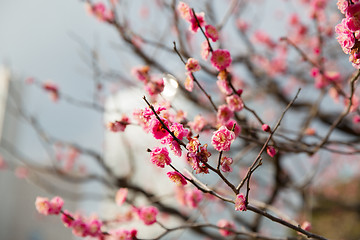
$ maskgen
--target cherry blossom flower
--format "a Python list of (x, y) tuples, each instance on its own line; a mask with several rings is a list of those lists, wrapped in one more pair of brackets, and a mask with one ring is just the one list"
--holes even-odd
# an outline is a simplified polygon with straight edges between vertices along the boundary
[[(156, 139), (161, 139), (169, 135), (169, 132), (165, 129), (160, 121), (155, 117), (153, 117), (150, 122), (150, 131)], [(165, 118), (161, 118), (160, 116), (160, 118), (165, 125), (168, 126), (168, 122)]]
[(60, 213), (63, 205), (64, 204), (63, 199), (57, 196), (53, 198), (52, 198), (50, 202), (48, 198), (38, 197), (36, 198), (35, 205), (37, 210), (40, 214), (47, 215), (56, 215)]
[(185, 3), (181, 1), (178, 4), (177, 9), (180, 14), (181, 17), (186, 20), (189, 21), (191, 20), (191, 10), (189, 6)]
[(187, 205), (192, 208), (197, 208), (201, 201), (202, 201), (203, 197), (203, 195), (201, 191), (195, 188), (188, 192), (187, 191), (185, 196)]
[(138, 213), (139, 217), (144, 223), (146, 225), (151, 225), (156, 222), (156, 218), (158, 213), (158, 209), (156, 207), (150, 206), (148, 207), (144, 207), (140, 208)]
[(63, 206), (64, 202), (62, 198), (58, 196), (55, 196), (55, 197), (51, 199), (50, 204), (51, 207), (49, 211), (49, 214), (53, 214), (56, 215), (60, 213)]
[(187, 143), (186, 147), (190, 153), (191, 152), (195, 153), (197, 152), (200, 145), (199, 139), (196, 137), (194, 138), (190, 138), (188, 144)]
[(212, 144), (217, 151), (229, 151), (230, 149), (230, 147), (235, 138), (235, 133), (227, 129), (226, 126), (222, 126), (216, 131), (215, 131), (212, 137)]
[(226, 126), (228, 130), (232, 130), (235, 134), (235, 137), (238, 137), (240, 135), (241, 131), (241, 127), (239, 125), (234, 119), (230, 119), (226, 124), (225, 126)]
[(219, 38), (219, 34), (216, 28), (217, 27), (215, 27), (211, 25), (206, 25), (205, 28), (205, 35), (209, 38), (214, 42), (216, 42)]
[(118, 206), (121, 206), (125, 201), (128, 193), (128, 189), (126, 188), (121, 188), (116, 192), (115, 201)]
[(167, 175), (171, 181), (172, 181), (178, 185), (180, 186), (188, 184), (187, 183), (187, 182), (185, 178), (179, 173), (175, 171), (171, 171), (173, 172), (168, 172)]
[(201, 66), (200, 66), (198, 61), (197, 60), (193, 58), (189, 58), (187, 61), (186, 65), (185, 66), (186, 71), (191, 72), (195, 72), (200, 70), (201, 68)]
[(226, 101), (231, 111), (241, 111), (243, 109), (244, 105), (242, 100), (238, 95), (234, 94), (233, 95), (226, 97)]
[(224, 49), (219, 49), (212, 52), (212, 55), (210, 60), (212, 65), (219, 71), (224, 70), (230, 66), (232, 61), (231, 56), (228, 50)]
[(234, 116), (234, 114), (232, 110), (226, 105), (222, 105), (218, 107), (217, 118), (218, 122), (222, 124), (224, 124)]
[(71, 227), (74, 220), (74, 219), (71, 213), (66, 210), (65, 209), (61, 215), (61, 219), (64, 225), (65, 226), (70, 228)]
[(128, 117), (125, 115), (123, 115), (121, 119), (119, 121), (109, 122), (107, 125), (107, 127), (110, 131), (115, 132), (121, 132), (125, 131), (127, 125), (131, 124), (130, 123), (129, 117)]
[(274, 157), (276, 154), (276, 149), (272, 146), (268, 146), (267, 149), (267, 153), (270, 157)]
[(147, 91), (150, 96), (155, 96), (159, 94), (163, 91), (165, 86), (164, 84), (164, 80), (162, 78), (158, 78), (156, 79), (151, 79), (151, 81), (147, 82), (145, 86), (145, 90)]
[(110, 233), (110, 236), (107, 237), (106, 240), (131, 240), (136, 239), (137, 231), (136, 229), (128, 230), (120, 229), (116, 229), (118, 230), (112, 230), (108, 233)]
[(150, 67), (148, 66), (144, 66), (140, 67), (136, 67), (131, 70), (132, 75), (136, 77), (139, 80), (146, 84), (150, 79), (149, 70), (150, 72)]
[(194, 33), (196, 33), (198, 31), (199, 27), (199, 25), (202, 27), (206, 24), (205, 19), (205, 13), (203, 12), (199, 13), (195, 13), (196, 17), (196, 19), (192, 11), (190, 11), (190, 17), (191, 15), (190, 22), (190, 30)]
[(162, 148), (156, 147), (151, 151), (150, 155), (152, 156), (150, 158), (151, 162), (161, 168), (163, 168), (166, 166), (164, 165), (169, 165), (171, 162), (171, 160), (169, 156), (168, 150), (166, 148)]
[(45, 215), (49, 215), (50, 213), (51, 206), (50, 202), (48, 198), (38, 197), (37, 196), (35, 203), (36, 208), (39, 213)]
[(301, 224), (301, 228), (307, 231), (311, 231), (312, 227), (311, 223), (309, 221), (305, 221)]
[(102, 224), (102, 222), (95, 218), (93, 219), (92, 219), (88, 222), (87, 223), (87, 235), (89, 236), (96, 237), (101, 235), (102, 234), (101, 230)]
[(221, 165), (221, 170), (224, 172), (232, 172), (232, 169), (231, 164), (233, 163), (233, 159), (229, 157), (223, 156), (221, 159), (220, 163)]
[(71, 226), (72, 228), (72, 233), (77, 236), (82, 237), (86, 237), (88, 234), (88, 225), (84, 222), (82, 218), (78, 218), (73, 221)]
[(197, 115), (192, 122), (189, 122), (188, 124), (193, 131), (198, 133), (201, 132), (207, 123), (206, 119), (202, 116), (201, 115)]
[(245, 211), (247, 210), (246, 205), (246, 201), (245, 196), (241, 193), (237, 195), (235, 202), (235, 210), (238, 211)]
[(208, 42), (205, 40), (206, 41), (202, 42), (201, 47), (201, 55), (202, 59), (206, 61), (208, 59), (210, 52), (210, 48)]
[(220, 228), (219, 231), (222, 236), (228, 236), (233, 234), (234, 233), (230, 230), (228, 229), (234, 229), (235, 227), (234, 223), (229, 221), (225, 219), (222, 219), (218, 221), (217, 226)]
[(185, 84), (185, 89), (189, 91), (190, 92), (192, 92), (194, 85), (194, 81), (193, 77), (191, 73), (188, 73), (186, 76), (185, 82), (184, 86)]

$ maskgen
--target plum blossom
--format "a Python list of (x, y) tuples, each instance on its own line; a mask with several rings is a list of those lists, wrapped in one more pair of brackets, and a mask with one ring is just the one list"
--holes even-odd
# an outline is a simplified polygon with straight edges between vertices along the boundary
[(202, 42), (201, 47), (201, 55), (202, 59), (206, 61), (208, 59), (210, 52), (210, 48), (208, 42), (205, 40), (206, 41)]
[(231, 164), (233, 163), (233, 159), (229, 157), (223, 156), (221, 159), (220, 163), (221, 165), (221, 170), (224, 172), (232, 172), (232, 169)]
[[(169, 132), (164, 128), (162, 123), (155, 117), (153, 117), (150, 122), (150, 131), (156, 139), (161, 139), (169, 135)], [(168, 122), (165, 118), (161, 118), (160, 116), (160, 118), (165, 125), (168, 126)]]
[(266, 132), (270, 132), (270, 130), (271, 130), (269, 125), (267, 124), (263, 124), (262, 126), (262, 130)]
[(234, 94), (233, 95), (226, 97), (226, 101), (231, 111), (241, 111), (243, 109), (244, 105), (242, 100), (238, 95)]
[(234, 233), (228, 229), (234, 229), (235, 227), (234, 223), (229, 221), (225, 219), (222, 219), (218, 221), (217, 226), (220, 228), (219, 231), (222, 236), (228, 236), (232, 234)]
[(186, 193), (185, 197), (187, 205), (192, 208), (194, 208), (198, 207), (198, 206), (202, 200), (203, 199), (203, 195), (201, 191), (195, 188)]
[(198, 61), (197, 60), (193, 58), (189, 58), (187, 61), (186, 66), (185, 64), (185, 69), (189, 72), (195, 72), (200, 70), (201, 68), (201, 66), (200, 66)]
[(185, 84), (185, 89), (190, 92), (192, 92), (194, 85), (194, 79), (192, 74), (190, 73), (189, 72), (186, 76), (185, 82), (184, 86)]
[(130, 123), (129, 117), (128, 117), (125, 115), (123, 115), (120, 120), (112, 122), (109, 122), (107, 125), (107, 127), (110, 131), (115, 132), (121, 132), (125, 131), (127, 125), (131, 124)]
[(36, 208), (39, 213), (45, 215), (56, 215), (60, 213), (63, 205), (64, 203), (63, 199), (60, 197), (56, 196), (49, 201), (49, 199), (47, 198), (41, 197), (37, 197), (35, 203)]
[(170, 172), (168, 172), (167, 175), (171, 181), (172, 181), (178, 185), (181, 186), (186, 185), (187, 183), (186, 179), (178, 172), (174, 171)]
[(228, 50), (224, 49), (218, 49), (214, 51), (213, 50), (212, 55), (210, 60), (212, 65), (219, 71), (224, 70), (230, 66), (232, 61), (231, 55), (230, 54)]
[(236, 196), (235, 205), (235, 210), (238, 211), (245, 211), (247, 210), (246, 205), (246, 201), (245, 196), (241, 193)]
[(128, 189), (126, 188), (120, 188), (116, 193), (115, 197), (115, 201), (118, 206), (121, 206), (125, 201), (128, 193)]
[(169, 165), (171, 162), (171, 160), (169, 156), (168, 150), (166, 148), (162, 148), (156, 147), (151, 151), (150, 155), (152, 156), (150, 158), (151, 162), (161, 168), (163, 168), (166, 166), (164, 165)]
[(156, 218), (159, 212), (157, 208), (152, 206), (148, 206), (150, 207), (143, 207), (139, 209), (138, 214), (139, 218), (143, 221), (145, 225), (151, 225), (156, 222)]
[(268, 146), (267, 149), (267, 153), (270, 157), (274, 157), (276, 154), (276, 149), (272, 146)]
[(136, 239), (137, 231), (136, 229), (128, 230), (120, 229), (116, 229), (118, 230), (113, 230), (109, 232), (110, 234), (110, 236), (105, 239), (107, 240), (131, 240)]
[(205, 28), (205, 35), (209, 38), (214, 42), (216, 42), (219, 38), (219, 34), (216, 28), (217, 27), (215, 27), (211, 25), (206, 25)]
[(239, 136), (241, 132), (241, 128), (239, 124), (233, 119), (231, 119), (225, 124), (227, 125), (225, 125), (228, 130), (232, 130), (235, 134), (235, 137), (238, 137)]
[(230, 147), (235, 138), (235, 133), (227, 129), (226, 126), (222, 126), (216, 131), (215, 131), (212, 137), (212, 144), (217, 151), (229, 151), (230, 149)]
[(224, 105), (219, 106), (218, 109), (217, 115), (217, 119), (219, 123), (224, 124), (234, 116), (234, 114), (232, 110), (228, 106), (224, 104)]

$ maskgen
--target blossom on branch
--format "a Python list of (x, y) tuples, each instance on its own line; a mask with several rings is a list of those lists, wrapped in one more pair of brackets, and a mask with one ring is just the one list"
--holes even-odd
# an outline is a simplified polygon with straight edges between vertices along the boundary
[(230, 54), (228, 50), (224, 49), (218, 49), (214, 51), (213, 50), (212, 55), (210, 60), (212, 65), (219, 71), (225, 70), (227, 68), (231, 65), (232, 59)]
[(235, 133), (232, 131), (228, 130), (225, 126), (221, 126), (217, 131), (215, 131), (212, 137), (212, 144), (217, 151), (229, 151), (230, 149), (230, 147), (235, 138)]
[(156, 147), (151, 151), (150, 155), (152, 156), (150, 158), (151, 162), (161, 168), (163, 168), (166, 166), (164, 165), (168, 165), (171, 163), (171, 159), (170, 159), (168, 150), (166, 148), (162, 148)]

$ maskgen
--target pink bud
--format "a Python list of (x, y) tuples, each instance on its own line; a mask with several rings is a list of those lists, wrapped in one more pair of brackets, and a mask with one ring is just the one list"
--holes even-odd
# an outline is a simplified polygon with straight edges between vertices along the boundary
[(262, 130), (266, 132), (270, 132), (270, 128), (269, 125), (265, 124), (262, 125)]

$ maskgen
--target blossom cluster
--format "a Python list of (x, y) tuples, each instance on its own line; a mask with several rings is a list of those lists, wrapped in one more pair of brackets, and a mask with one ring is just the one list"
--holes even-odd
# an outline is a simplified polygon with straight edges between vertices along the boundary
[(335, 31), (337, 34), (337, 39), (342, 48), (345, 54), (349, 54), (349, 61), (352, 62), (353, 66), (358, 69), (360, 68), (360, 54), (359, 49), (360, 45), (359, 41), (360, 37), (360, 2), (357, 0), (352, 1), (344, 0), (338, 0), (337, 4), (339, 9), (345, 16), (339, 24), (335, 27)]

